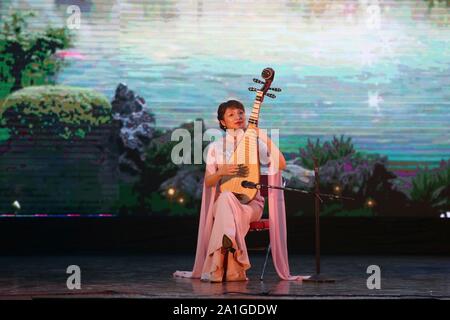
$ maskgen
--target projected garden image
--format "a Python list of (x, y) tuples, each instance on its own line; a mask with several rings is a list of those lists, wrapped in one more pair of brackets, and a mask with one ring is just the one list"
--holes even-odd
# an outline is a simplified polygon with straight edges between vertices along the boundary
[[(180, 141), (173, 138), (173, 131), (184, 127), (192, 136), (219, 127), (216, 108), (225, 100), (236, 99), (244, 103), (248, 115), (251, 111), (256, 92), (247, 91), (266, 66), (277, 71), (273, 85), (282, 89), (273, 100), (265, 99), (261, 107), (259, 127), (279, 132), (279, 147), (288, 162), (283, 174), (286, 187), (314, 190), (314, 157), (319, 162), (320, 192), (350, 197), (355, 200), (324, 201), (320, 210), (323, 217), (444, 217), (450, 210), (450, 92), (450, 5), (448, 1), (326, 1), (234, 1), (170, 0), (166, 1), (106, 0), (76, 1), (49, 0), (9, 1), (0, 2), (0, 217), (34, 216), (170, 216), (199, 215), (205, 169), (204, 162), (176, 164), (172, 158), (173, 149)], [(287, 216), (314, 216), (314, 200), (309, 194), (285, 192)], [(206, 139), (200, 142), (203, 150), (210, 142)]]

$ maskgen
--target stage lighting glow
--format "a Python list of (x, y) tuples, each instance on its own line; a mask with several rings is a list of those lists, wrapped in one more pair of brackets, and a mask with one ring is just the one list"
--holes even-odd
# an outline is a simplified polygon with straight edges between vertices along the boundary
[(170, 188), (167, 190), (167, 194), (170, 196), (173, 196), (175, 193), (175, 189), (174, 188)]
[(20, 204), (17, 200), (12, 203), (12, 207), (18, 210), (22, 209), (21, 208)]
[(373, 199), (369, 199), (366, 201), (366, 205), (370, 208), (373, 208), (371, 207), (375, 206), (375, 201)]

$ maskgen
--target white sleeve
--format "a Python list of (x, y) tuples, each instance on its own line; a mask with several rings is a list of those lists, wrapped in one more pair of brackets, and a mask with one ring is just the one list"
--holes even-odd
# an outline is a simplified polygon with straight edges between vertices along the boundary
[(263, 166), (268, 166), (270, 161), (270, 156), (268, 152), (268, 148), (265, 142), (263, 142), (260, 138), (259, 140), (259, 152), (260, 164)]
[(210, 174), (214, 174), (217, 170), (218, 169), (216, 155), (216, 144), (213, 142), (207, 146), (206, 166), (206, 171)]

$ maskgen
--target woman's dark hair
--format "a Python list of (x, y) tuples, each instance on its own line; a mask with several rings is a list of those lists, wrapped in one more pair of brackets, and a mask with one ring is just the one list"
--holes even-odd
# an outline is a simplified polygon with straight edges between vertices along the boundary
[(226, 131), (226, 127), (223, 126), (220, 121), (224, 119), (224, 115), (227, 109), (230, 108), (234, 108), (239, 109), (245, 112), (245, 110), (244, 106), (240, 101), (234, 100), (229, 100), (219, 105), (217, 113), (217, 118), (219, 121), (219, 125), (222, 130)]

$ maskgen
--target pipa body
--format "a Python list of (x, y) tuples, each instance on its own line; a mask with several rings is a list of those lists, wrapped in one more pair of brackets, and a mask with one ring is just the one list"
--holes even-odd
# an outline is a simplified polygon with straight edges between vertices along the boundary
[(249, 127), (242, 136), (230, 158), (229, 164), (236, 164), (246, 166), (248, 169), (246, 176), (224, 176), (221, 180), (220, 190), (233, 192), (241, 203), (247, 203), (254, 199), (257, 193), (257, 189), (247, 188), (242, 187), (242, 182), (245, 181), (256, 183), (260, 183), (260, 167), (259, 154), (258, 139), (256, 131)]

